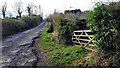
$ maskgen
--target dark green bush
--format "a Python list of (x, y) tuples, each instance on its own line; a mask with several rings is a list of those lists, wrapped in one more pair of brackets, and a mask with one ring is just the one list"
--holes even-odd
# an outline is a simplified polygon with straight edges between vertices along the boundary
[(102, 4), (97, 5), (97, 9), (96, 7), (93, 12), (89, 13), (88, 18), (87, 16), (88, 20), (88, 24), (87, 24), (95, 35), (94, 38), (97, 42), (96, 42), (100, 50), (104, 50), (102, 51), (106, 54), (105, 55), (104, 57), (111, 58), (110, 66), (111, 65), (115, 65), (113, 64), (120, 66), (119, 64), (120, 58), (120, 2), (116, 3), (112, 3), (108, 5)]
[(42, 18), (38, 16), (26, 16), (28, 17), (24, 17), (20, 19), (16, 19), (6, 18), (2, 19), (2, 38), (4, 38), (13, 34), (26, 30), (36, 26), (40, 24), (41, 21), (42, 23)]
[(49, 17), (49, 18), (53, 18), (51, 23), (51, 27), (50, 25), (48, 32), (53, 32), (52, 39), (53, 37), (54, 41), (56, 41), (58, 43), (64, 43), (68, 44), (68, 45), (72, 43), (72, 35), (74, 30), (78, 29), (78, 27), (74, 22), (73, 20), (69, 19), (66, 18), (66, 15), (61, 14), (57, 13), (54, 13), (56, 14), (52, 14), (54, 15)]
[(42, 22), (42, 18), (38, 16), (26, 16), (20, 19), (23, 20), (25, 22), (26, 26), (27, 27), (24, 27), (28, 29), (37, 25), (40, 24), (41, 20)]
[(53, 32), (53, 24), (50, 22), (49, 21), (48, 31), (46, 32), (51, 33)]
[(91, 12), (88, 16), (88, 24), (87, 24), (90, 28), (95, 34), (95, 40), (97, 41), (97, 45), (101, 48), (100, 49), (110, 52), (111, 51), (115, 51), (119, 49), (118, 46), (119, 48), (119, 44), (117, 42), (118, 38), (120, 40), (118, 36), (119, 33), (116, 31), (119, 31), (120, 29), (119, 30), (120, 26), (119, 28), (120, 23), (117, 23), (115, 18), (114, 17), (114, 12), (108, 8), (112, 7), (110, 6), (114, 6), (113, 2), (112, 4), (108, 5), (102, 4), (103, 5), (98, 5), (97, 8), (94, 9), (94, 12)]
[(62, 39), (65, 40), (66, 45), (67, 44), (71, 44), (72, 43), (72, 39), (73, 31), (77, 29), (78, 29), (78, 25), (77, 27), (73, 22), (66, 21), (66, 19), (61, 19), (60, 22), (60, 28), (58, 29), (59, 35), (60, 36), (62, 36)]
[(3, 38), (18, 32), (21, 31), (22, 31), (23, 28), (25, 24), (24, 25), (24, 21), (13, 19), (6, 18), (2, 20), (2, 34)]

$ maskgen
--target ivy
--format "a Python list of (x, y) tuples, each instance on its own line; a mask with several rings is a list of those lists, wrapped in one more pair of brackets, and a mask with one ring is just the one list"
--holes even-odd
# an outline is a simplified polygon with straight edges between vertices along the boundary
[[(119, 44), (120, 43), (115, 43), (119, 41), (117, 40), (120, 40), (119, 36), (120, 36), (119, 34), (120, 22), (117, 21), (115, 15), (117, 13), (113, 12), (113, 10), (109, 8), (113, 7), (115, 4), (116, 3), (112, 3), (108, 5), (102, 4), (97, 5), (97, 9), (96, 7), (93, 12), (89, 13), (87, 17), (88, 18), (87, 23), (88, 21), (87, 25), (90, 29), (95, 35), (94, 38), (97, 42), (96, 44), (97, 44), (99, 48), (107, 52), (116, 51), (120, 49)], [(117, 47), (119, 48), (116, 48)]]

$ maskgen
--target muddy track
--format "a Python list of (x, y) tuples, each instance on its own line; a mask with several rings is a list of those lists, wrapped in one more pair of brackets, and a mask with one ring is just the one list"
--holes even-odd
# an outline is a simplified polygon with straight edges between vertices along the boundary
[(33, 46), (36, 53), (37, 58), (38, 56), (38, 62), (37, 60), (36, 66), (39, 66), (37, 67), (42, 66), (52, 66), (51, 62), (49, 61), (48, 61), (50, 57), (43, 51), (41, 45), (40, 47), (40, 43), (41, 35), (36, 39), (35, 40), (34, 46)]
[(2, 50), (2, 61), (0, 61), (0, 64), (1, 68), (3, 66), (31, 66), (35, 67), (38, 61), (37, 52), (35, 52), (35, 48), (33, 47), (35, 43), (36, 39), (38, 39), (44, 29), (47, 27), (48, 23), (41, 23), (40, 25), (36, 27), (26, 31), (19, 33), (15, 35), (11, 36), (8, 38), (2, 40), (2, 45), (0, 47)]

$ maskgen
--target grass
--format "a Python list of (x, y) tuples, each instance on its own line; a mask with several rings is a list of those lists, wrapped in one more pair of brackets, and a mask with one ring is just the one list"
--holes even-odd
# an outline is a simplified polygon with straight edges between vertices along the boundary
[(87, 61), (90, 65), (91, 63), (92, 65), (93, 61), (92, 59), (88, 59)]
[(41, 25), (41, 26), (34, 30), (28, 33), (31, 34), (35, 32), (41, 28), (45, 25), (45, 23)]
[(78, 62), (78, 60), (84, 57), (89, 53), (91, 52), (87, 50), (79, 47), (73, 46), (69, 46), (62, 44), (58, 44), (53, 41), (52, 42), (51, 33), (47, 33), (48, 28), (47, 28), (43, 31), (42, 36), (42, 37), (40, 41), (40, 46), (41, 44), (43, 51), (44, 49), (44, 52), (48, 54), (49, 57), (50, 55), (53, 65), (56, 66), (69, 66), (67, 65), (71, 66), (75, 66)]

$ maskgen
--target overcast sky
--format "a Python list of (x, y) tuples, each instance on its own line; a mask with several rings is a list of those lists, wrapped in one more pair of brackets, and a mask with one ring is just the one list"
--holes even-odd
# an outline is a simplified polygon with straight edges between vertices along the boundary
[[(92, 6), (91, 0), (20, 0), (24, 3), (23, 4), (24, 7), (27, 6), (28, 3), (32, 2), (36, 5), (41, 5), (42, 11), (43, 11), (43, 15), (44, 17), (48, 15), (53, 13), (55, 9), (59, 12), (64, 12), (64, 10), (71, 9), (81, 9), (83, 11), (88, 10), (92, 10), (93, 9)], [(0, 0), (0, 6), (3, 2), (7, 2), (8, 5), (7, 10), (8, 11), (12, 12), (13, 13), (14, 13), (12, 7), (14, 5), (15, 1), (18, 1), (16, 0)], [(106, 0), (98, 0), (101, 1), (108, 1)], [(28, 14), (24, 12), (23, 15), (24, 15)], [(118, 1), (116, 0), (109, 0), (112, 1)], [(93, 1), (95, 0), (92, 0)]]

